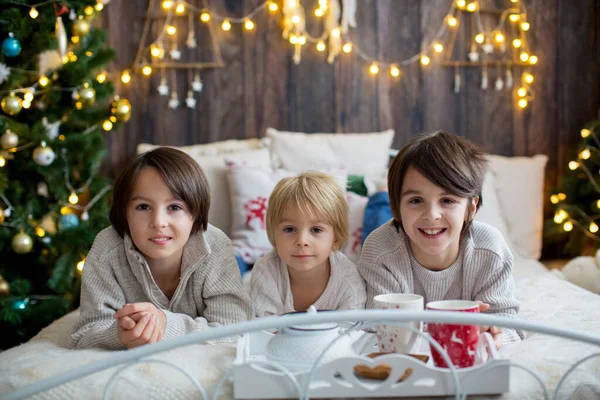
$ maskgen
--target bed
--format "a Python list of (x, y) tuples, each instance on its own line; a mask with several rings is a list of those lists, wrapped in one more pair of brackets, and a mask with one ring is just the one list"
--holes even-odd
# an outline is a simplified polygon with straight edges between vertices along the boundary
[[(514, 272), (518, 298), (521, 303), (520, 319), (543, 327), (555, 327), (583, 333), (589, 340), (585, 342), (530, 331), (526, 340), (500, 349), (500, 355), (510, 360), (511, 364), (527, 368), (535, 373), (546, 388), (552, 393), (565, 373), (580, 360), (586, 360), (569, 375), (555, 398), (600, 399), (600, 355), (600, 336), (600, 297), (552, 274), (537, 260), (540, 255), (545, 155), (528, 158), (491, 157), (491, 170), (484, 183), (484, 205), (476, 217), (499, 228), (515, 254)], [(71, 350), (66, 347), (72, 326), (78, 315), (77, 310), (51, 324), (27, 343), (0, 353), (0, 397), (10, 399), (31, 396), (41, 399), (103, 398), (110, 381), (106, 398), (185, 399), (198, 397), (198, 389), (186, 374), (198, 381), (208, 397), (212, 397), (221, 378), (232, 369), (236, 353), (236, 342), (232, 340), (215, 340), (202, 344), (188, 344), (197, 334), (171, 341), (171, 349), (146, 356), (153, 360), (135, 364), (121, 370), (123, 365), (114, 365), (77, 379), (68, 379), (63, 383), (39, 392), (42, 384), (67, 373), (73, 375), (91, 367), (123, 361), (129, 352), (112, 352), (96, 350)], [(316, 150), (325, 148), (337, 155), (346, 154), (348, 159), (339, 158), (332, 164), (318, 167), (343, 167), (353, 174), (364, 174), (367, 187), (385, 172), (386, 163), (372, 164), (357, 161), (346, 140), (336, 143), (342, 135), (334, 135), (326, 143), (312, 143), (309, 148), (301, 149), (301, 144), (309, 141), (289, 133), (280, 134), (271, 130), (267, 150), (255, 140), (239, 143), (222, 151), (227, 145), (185, 149), (196, 156), (211, 181), (211, 195), (219, 208), (212, 210), (209, 219), (240, 243), (255, 249), (259, 247), (247, 233), (228, 231), (236, 228), (235, 199), (244, 190), (234, 187), (235, 180), (230, 178), (228, 188), (225, 164), (241, 163), (248, 171), (255, 162), (258, 168), (272, 168), (279, 148), (279, 159), (293, 164), (277, 165), (291, 170), (307, 168), (311, 160), (293, 160), (304, 154), (315, 155)], [(496, 398), (507, 399), (544, 398), (544, 392), (540, 382), (523, 370), (515, 367), (510, 369), (510, 391)], [(387, 157), (393, 133), (380, 133), (380, 141), (358, 136), (352, 138), (356, 151), (375, 155), (378, 160)], [(233, 399), (233, 384), (227, 380), (219, 392), (219, 398)], [(147, 348), (164, 349), (162, 342)], [(316, 154), (319, 161), (332, 155)], [(306, 135), (319, 142), (319, 136)], [(232, 203), (218, 200), (232, 198)], [(291, 153), (285, 154), (286, 149), (294, 149)], [(365, 166), (370, 170), (356, 170)]]

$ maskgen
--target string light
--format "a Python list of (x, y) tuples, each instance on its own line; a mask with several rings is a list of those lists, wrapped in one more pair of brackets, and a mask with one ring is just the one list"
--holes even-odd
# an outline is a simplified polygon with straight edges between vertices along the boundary
[(373, 75), (377, 75), (379, 72), (379, 67), (377, 63), (375, 62), (373, 62), (370, 67), (369, 70), (369, 72)]
[(88, 6), (84, 9), (84, 13), (88, 16), (89, 16), (93, 15), (94, 11), (94, 8), (90, 6)]
[(478, 3), (476, 2), (471, 2), (473, 3), (469, 3), (466, 8), (468, 10), (466, 11), (472, 12), (476, 11), (478, 7)]
[(521, 108), (526, 108), (528, 104), (528, 101), (525, 99), (520, 99), (518, 102), (518, 106)]
[(558, 195), (557, 195), (560, 201), (562, 201), (566, 200), (567, 197), (566, 194), (561, 192), (562, 193), (558, 193)]
[(143, 75), (148, 76), (150, 76), (152, 73), (152, 67), (149, 65), (145, 65), (142, 69), (142, 71)]
[(314, 11), (314, 15), (317, 17), (322, 17), (324, 15), (324, 11), (320, 8), (318, 8)]
[(325, 51), (326, 47), (325, 43), (323, 41), (319, 41), (316, 46), (317, 50), (320, 52), (321, 52)]
[(527, 21), (521, 23), (521, 29), (524, 31), (528, 31), (530, 29), (530, 25)]
[(202, 12), (200, 15), (200, 19), (201, 21), (206, 23), (206, 22), (210, 21), (211, 18), (209, 13), (207, 12)]
[(451, 16), (450, 16), (448, 17), (447, 18), (447, 24), (451, 27), (456, 27), (458, 25), (458, 21), (455, 17)]
[(592, 221), (589, 226), (589, 229), (591, 233), (595, 233), (598, 232), (599, 228), (597, 224), (596, 224)]
[(520, 48), (522, 45), (522, 40), (517, 38), (513, 40), (512, 43), (515, 48)]
[(596, 204), (596, 206), (599, 210), (600, 208), (600, 200), (598, 200)]
[(49, 83), (49, 79), (44, 75), (42, 75), (39, 79), (38, 81), (41, 86), (44, 87)]
[(510, 14), (509, 19), (511, 22), (515, 22), (519, 21), (520, 17), (520, 15), (518, 14)]
[(250, 19), (249, 18), (245, 20), (244, 25), (245, 29), (249, 31), (253, 30), (255, 26), (254, 22)]
[(456, 2), (456, 6), (459, 8), (464, 8), (466, 5), (466, 0), (457, 0)]
[(482, 44), (484, 42), (485, 38), (484, 34), (480, 33), (475, 36), (475, 41), (480, 44)]
[(563, 220), (560, 214), (558, 213), (559, 212), (555, 213), (553, 220), (556, 224), (560, 224), (564, 221)]
[(102, 125), (102, 128), (106, 131), (110, 131), (113, 127), (113, 123), (109, 120), (105, 120)]
[(102, 73), (98, 74), (96, 78), (97, 82), (101, 84), (105, 82), (107, 77), (106, 73), (104, 72), (100, 72)]
[(36, 235), (41, 238), (42, 237), (44, 237), (46, 233), (44, 229), (40, 227), (37, 227), (35, 231)]
[(529, 58), (529, 54), (526, 52), (521, 52), (520, 55), (520, 60), (523, 62), (527, 62)]
[(174, 36), (177, 30), (175, 26), (171, 25), (167, 25), (165, 29), (166, 29), (167, 34), (172, 36), (173, 34)]
[(433, 48), (435, 52), (440, 53), (443, 51), (443, 45), (441, 43), (437, 42), (435, 44), (434, 42)]
[(421, 64), (425, 66), (429, 65), (431, 60), (430, 59), (427, 55), (422, 55), (420, 59)]
[(564, 231), (568, 232), (572, 230), (573, 228), (573, 224), (569, 221), (568, 221), (564, 223), (563, 226)]
[(75, 191), (72, 191), (68, 199), (69, 203), (74, 205), (78, 203), (79, 199)]
[(307, 39), (305, 35), (302, 35), (298, 37), (297, 43), (300, 45), (305, 45), (307, 41)]
[(524, 81), (529, 84), (531, 84), (534, 80), (534, 76), (532, 74), (528, 73), (524, 73), (523, 76)]
[(537, 64), (538, 60), (538, 57), (534, 55), (531, 55), (529, 58), (529, 63), (533, 65)]
[(390, 70), (390, 75), (394, 77), (398, 77), (400, 75), (400, 71), (399, 68), (394, 65), (391, 65)]
[(83, 260), (82, 260), (78, 262), (76, 267), (78, 271), (82, 272), (83, 268), (84, 268), (85, 260), (84, 258)]
[(39, 15), (39, 13), (35, 7), (32, 7), (30, 10), (29, 15), (32, 19), (36, 19)]
[(591, 132), (589, 129), (582, 129), (580, 133), (582, 138), (586, 138), (590, 136)]
[(271, 1), (268, 7), (269, 11), (274, 12), (276, 12), (279, 8), (276, 2)]
[(4, 167), (6, 163), (6, 159), (2, 156), (0, 154), (0, 167)]
[(122, 73), (121, 80), (124, 84), (128, 84), (131, 80), (131, 76), (129, 72), (129, 70), (126, 70)]
[(181, 2), (176, 6), (175, 11), (177, 14), (183, 14), (185, 11), (185, 3), (183, 2)]
[(558, 204), (559, 200), (558, 196), (556, 194), (552, 194), (554, 195), (551, 195), (550, 200), (552, 204)]
[(575, 170), (579, 167), (579, 163), (575, 161), (570, 161), (568, 165), (569, 169), (571, 170)]
[(349, 42), (348, 42), (343, 45), (342, 50), (346, 53), (350, 53), (352, 50), (352, 44)]
[(504, 42), (505, 37), (504, 36), (501, 32), (497, 32), (495, 36), (495, 39), (497, 43), (501, 43)]
[(231, 28), (231, 24), (229, 20), (230, 19), (225, 19), (222, 24), (221, 27), (223, 31), (229, 31)]
[(591, 154), (590, 150), (586, 148), (580, 153), (580, 157), (585, 160), (589, 159), (591, 155)]
[(170, 9), (173, 5), (173, 2), (169, 0), (166, 0), (162, 2), (162, 8), (166, 10)]
[(104, 6), (103, 5), (101, 2), (99, 2), (95, 5), (95, 9), (99, 12), (102, 11)]

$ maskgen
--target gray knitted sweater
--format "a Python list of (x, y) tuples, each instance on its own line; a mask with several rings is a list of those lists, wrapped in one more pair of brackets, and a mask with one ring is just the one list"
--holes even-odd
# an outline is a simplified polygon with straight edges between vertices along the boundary
[(180, 282), (170, 301), (162, 292), (155, 282), (144, 258), (128, 235), (123, 238), (110, 226), (98, 234), (87, 257), (83, 271), (81, 294), (80, 316), (73, 329), (70, 341), (71, 348), (125, 349), (118, 339), (117, 322), (113, 317), (114, 313), (127, 303), (150, 302), (166, 314), (166, 327), (164, 339), (176, 337), (189, 332), (200, 331), (212, 326), (243, 321), (252, 318), (251, 300), (244, 290), (230, 240), (222, 231), (210, 225), (208, 230), (191, 235), (183, 250)]
[[(370, 234), (364, 244), (358, 266), (360, 272), (367, 284), (367, 308), (373, 308), (373, 297), (379, 294), (390, 293), (412, 293), (422, 295), (426, 304), (431, 301), (455, 299), (478, 300), (490, 304), (490, 309), (486, 312), (516, 319), (520, 307), (514, 295), (515, 286), (512, 272), (513, 256), (499, 231), (490, 225), (475, 221), (461, 240), (459, 254), (456, 260), (446, 269), (439, 271), (431, 271), (420, 265), (411, 252), (409, 239), (401, 227), (398, 231), (390, 220)], [(503, 342), (517, 341), (524, 337), (524, 332), (505, 329)]]

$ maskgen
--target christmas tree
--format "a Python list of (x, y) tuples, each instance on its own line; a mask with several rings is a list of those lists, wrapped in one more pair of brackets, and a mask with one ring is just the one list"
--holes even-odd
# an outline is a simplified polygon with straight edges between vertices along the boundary
[(545, 222), (544, 233), (547, 246), (555, 250), (551, 257), (564, 256), (573, 257), (587, 253), (600, 247), (600, 235), (599, 231), (600, 217), (600, 121), (591, 121), (581, 132), (582, 141), (575, 159), (568, 163), (568, 170), (562, 178), (560, 188), (553, 191), (550, 199), (555, 208), (553, 218)]
[(104, 135), (130, 116), (130, 103), (125, 99), (113, 98), (114, 88), (107, 78), (106, 65), (114, 58), (114, 51), (105, 47), (106, 33), (92, 26), (95, 17), (109, 0), (35, 1), (15, 0), (0, 3), (0, 18), (2, 49), (0, 57), (0, 208), (0, 330), (4, 339), (0, 344), (0, 348), (7, 348), (26, 341), (54, 320), (76, 307), (79, 300), (80, 274), (87, 253), (97, 233), (108, 225), (110, 181), (97, 174), (105, 155)]

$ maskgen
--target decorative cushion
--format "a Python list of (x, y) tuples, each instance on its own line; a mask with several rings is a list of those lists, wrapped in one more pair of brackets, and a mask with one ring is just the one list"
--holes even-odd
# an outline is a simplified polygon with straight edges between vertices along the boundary
[[(268, 199), (277, 182), (284, 177), (293, 176), (294, 172), (288, 170), (256, 167), (247, 167), (241, 166), (234, 162), (228, 163), (229, 167), (228, 176), (229, 188), (231, 195), (231, 203), (232, 225), (230, 237), (233, 243), (236, 255), (240, 256), (247, 264), (252, 264), (262, 255), (270, 251), (272, 247), (268, 239), (266, 228), (266, 214), (268, 203)], [(345, 186), (347, 178), (346, 172), (342, 170), (329, 169), (320, 171), (327, 173), (340, 180), (340, 185)]]
[[(536, 155), (532, 157), (506, 157), (494, 155), (489, 155), (490, 167), (495, 179), (496, 190), (500, 211), (506, 224), (508, 235), (514, 251), (527, 258), (539, 259), (541, 255), (543, 227), (543, 202), (545, 167), (549, 157), (545, 155)], [(486, 200), (484, 196), (484, 206)]]
[(368, 202), (368, 197), (359, 195), (349, 191), (346, 193), (346, 197), (349, 208), (349, 239), (342, 251), (350, 260), (356, 263), (360, 256), (362, 248), (362, 234), (364, 218), (365, 208)]
[[(169, 146), (183, 151), (193, 157), (199, 156), (214, 155), (225, 153), (231, 153), (248, 150), (255, 150), (264, 147), (261, 139), (253, 138), (252, 139), (240, 140), (230, 140), (210, 143), (176, 147), (177, 146)], [(142, 143), (137, 146), (137, 153), (139, 154), (160, 146), (146, 143)]]
[[(268, 168), (271, 166), (269, 150), (256, 147), (254, 150), (244, 149), (246, 147), (258, 146), (258, 141), (250, 141), (233, 141), (219, 142), (207, 145), (172, 147), (186, 152), (200, 165), (206, 176), (210, 187), (211, 203), (209, 213), (209, 222), (223, 231), (229, 236), (231, 232), (231, 212), (230, 195), (227, 180), (226, 159), (235, 161), (240, 165), (262, 167)], [(138, 154), (158, 146), (143, 144), (138, 146)], [(208, 155), (217, 149), (228, 149), (225, 153)]]
[(266, 133), (269, 140), (273, 158), (273, 165), (296, 172), (312, 169), (333, 168), (343, 168), (351, 175), (378, 176), (385, 174), (389, 160), (389, 151), (394, 135), (394, 130), (389, 130), (378, 133), (362, 133), (332, 134), (322, 133), (308, 134), (297, 132), (289, 132), (279, 131), (268, 127)]

